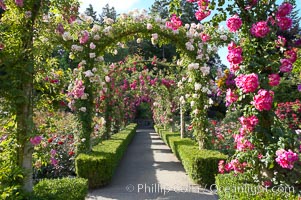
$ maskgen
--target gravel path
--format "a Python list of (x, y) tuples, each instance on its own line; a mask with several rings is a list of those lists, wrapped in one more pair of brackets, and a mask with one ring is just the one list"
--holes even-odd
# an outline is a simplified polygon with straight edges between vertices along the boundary
[(111, 183), (107, 186), (100, 189), (90, 191), (86, 199), (87, 200), (110, 200), (108, 199), (127, 200), (157, 199), (164, 200), (192, 200), (196, 199), (201, 200), (216, 200), (218, 197), (208, 190), (206, 190), (193, 183), (186, 174), (182, 165), (168, 147), (163, 142), (153, 129), (138, 129), (136, 134), (128, 148), (115, 174)]

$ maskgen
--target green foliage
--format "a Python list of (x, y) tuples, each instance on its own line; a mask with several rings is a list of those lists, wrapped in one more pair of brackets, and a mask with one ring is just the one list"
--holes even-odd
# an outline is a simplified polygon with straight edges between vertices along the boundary
[[(299, 198), (292, 194), (288, 193), (289, 191), (293, 192), (293, 188), (286, 187), (280, 187), (278, 188), (274, 187), (269, 189), (265, 187), (253, 184), (246, 182), (247, 177), (243, 174), (234, 175), (233, 172), (229, 174), (220, 174), (216, 176), (216, 182), (217, 192), (219, 196), (219, 199), (223, 200), (227, 200), (231, 199), (236, 200), (236, 199), (245, 200), (281, 200), (285, 199), (292, 200), (296, 200)], [(282, 192), (286, 190), (288, 192)]]
[(118, 133), (113, 135), (110, 140), (106, 140), (99, 144), (94, 147), (91, 153), (87, 154), (80, 154), (76, 159), (75, 163), (77, 176), (82, 177), (88, 179), (89, 188), (96, 188), (105, 185), (109, 183), (119, 162), (127, 148), (128, 145), (132, 139), (136, 132), (136, 124), (130, 124), (123, 130)]
[(88, 187), (87, 180), (82, 178), (63, 178), (61, 179), (46, 179), (42, 180), (37, 184), (34, 187), (34, 195), (33, 199), (38, 200), (84, 200), (88, 192)]
[(154, 126), (165, 143), (169, 145), (172, 150), (177, 156), (182, 163), (186, 171), (191, 179), (195, 182), (202, 185), (207, 186), (213, 184), (215, 180), (215, 176), (218, 172), (218, 162), (221, 160), (226, 160), (227, 156), (217, 151), (209, 150), (199, 150), (197, 144), (192, 140), (188, 138), (181, 139), (179, 133), (177, 133), (166, 131), (157, 126)]

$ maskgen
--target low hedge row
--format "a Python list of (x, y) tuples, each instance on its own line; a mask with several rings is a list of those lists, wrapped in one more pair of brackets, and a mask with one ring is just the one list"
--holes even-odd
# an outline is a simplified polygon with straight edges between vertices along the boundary
[(80, 178), (64, 178), (60, 179), (46, 179), (42, 180), (34, 186), (33, 191), (33, 197), (29, 199), (38, 200), (84, 200), (88, 192), (88, 184), (86, 179)]
[(220, 174), (216, 176), (216, 186), (218, 195), (220, 200), (234, 200), (238, 199), (243, 200), (282, 200), (286, 199), (287, 200), (297, 200), (298, 198), (291, 193), (295, 190), (287, 186), (279, 187), (273, 187), (269, 189), (249, 183), (246, 183), (247, 178), (242, 174), (235, 175), (232, 173), (228, 174)]
[(94, 146), (92, 152), (88, 154), (81, 154), (76, 158), (75, 163), (76, 172), (77, 176), (88, 179), (89, 188), (95, 188), (103, 186), (109, 183), (113, 176), (115, 170), (119, 162), (127, 148), (128, 145), (132, 139), (136, 132), (136, 124), (130, 124), (123, 130), (118, 133), (113, 135), (109, 140), (106, 140), (99, 144)]
[(208, 187), (215, 183), (215, 177), (218, 173), (218, 162), (221, 160), (226, 160), (227, 156), (217, 151), (211, 150), (199, 150), (196, 142), (188, 138), (181, 139), (180, 134), (164, 130), (161, 126), (155, 126), (155, 129), (165, 143), (171, 148), (173, 152), (179, 159), (182, 163), (186, 171), (192, 180), (197, 183)]

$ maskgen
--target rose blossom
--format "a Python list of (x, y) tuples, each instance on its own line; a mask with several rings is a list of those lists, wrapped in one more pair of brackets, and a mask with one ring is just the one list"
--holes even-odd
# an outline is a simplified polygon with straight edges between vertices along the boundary
[(229, 88), (228, 87), (226, 94), (226, 106), (228, 106), (237, 101), (238, 97), (238, 95)]
[(235, 80), (237, 87), (242, 88), (243, 92), (246, 93), (253, 92), (257, 89), (259, 85), (258, 76), (257, 74), (251, 73), (253, 74), (242, 75), (244, 74), (239, 75)]
[(40, 136), (35, 136), (34, 138), (30, 138), (30, 140), (31, 144), (35, 146), (40, 144), (42, 139), (42, 137)]
[(280, 69), (281, 72), (288, 73), (292, 71), (293, 67), (291, 61), (288, 59), (282, 59), (280, 60), (281, 64)]
[(23, 0), (15, 0), (16, 5), (20, 7), (23, 7), (24, 5)]
[(258, 92), (258, 94), (253, 98), (253, 102), (251, 102), (255, 107), (257, 110), (261, 111), (265, 110), (267, 111), (271, 109), (272, 107), (274, 93), (273, 91), (269, 91), (262, 89), (261, 88)]
[(293, 7), (290, 3), (286, 2), (285, 2), (281, 4), (278, 8), (276, 15), (278, 17), (284, 17), (290, 14), (293, 8)]
[(251, 30), (251, 34), (255, 36), (256, 37), (264, 38), (262, 37), (264, 37), (269, 33), (270, 29), (268, 26), (267, 22), (265, 21), (261, 21), (259, 22), (258, 22), (252, 25)]
[(204, 10), (206, 11), (202, 10), (198, 10), (195, 14), (196, 19), (200, 21), (204, 19), (210, 15), (211, 13), (211, 11), (209, 10)]
[(235, 32), (240, 28), (242, 24), (242, 20), (240, 19), (238, 15), (236, 15), (232, 16), (232, 17), (228, 19), (226, 23), (228, 28), (230, 31), (231, 32)]
[(86, 30), (82, 32), (82, 35), (80, 39), (79, 38), (80, 44), (84, 44), (88, 41), (89, 37), (89, 35), (88, 30), (87, 32)]
[(284, 31), (285, 30), (289, 30), (287, 29), (291, 28), (293, 23), (291, 18), (287, 17), (277, 17), (277, 25), (278, 25), (280, 29)]
[(280, 77), (279, 74), (270, 74), (269, 76), (268, 74), (269, 82), (270, 87), (271, 86), (275, 86), (279, 85), (280, 81)]
[(291, 169), (294, 167), (294, 162), (298, 161), (299, 158), (297, 153), (295, 153), (291, 150), (290, 149), (287, 151), (283, 149), (281, 149), (276, 151), (277, 158), (275, 159), (276, 161), (282, 168)]
[(296, 62), (297, 58), (297, 54), (295, 50), (293, 49), (289, 50), (288, 49), (285, 53), (286, 58), (290, 60), (291, 62), (292, 63)]
[(4, 0), (0, 0), (0, 8), (3, 8), (1, 9), (6, 10), (6, 6), (3, 1)]
[(249, 130), (247, 131), (252, 132), (255, 127), (258, 123), (259, 122), (258, 118), (254, 115), (253, 115), (249, 117), (243, 117), (245, 116), (240, 117), (239, 120), (241, 124), (243, 129), (245, 130)]

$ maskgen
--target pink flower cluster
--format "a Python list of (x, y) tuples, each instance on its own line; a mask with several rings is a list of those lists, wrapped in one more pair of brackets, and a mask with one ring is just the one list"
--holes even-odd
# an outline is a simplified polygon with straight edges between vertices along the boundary
[(85, 92), (84, 94), (85, 86), (83, 85), (83, 81), (81, 80), (76, 80), (75, 84), (70, 94), (71, 95), (76, 99), (79, 99), (84, 96)]
[(230, 63), (232, 65), (236, 65), (240, 64), (243, 60), (242, 53), (242, 49), (239, 45), (238, 47), (233, 41), (228, 45), (228, 52), (227, 59)]
[(290, 3), (286, 2), (284, 2), (279, 6), (277, 11), (276, 14), (276, 18), (277, 24), (281, 30), (285, 30), (289, 29), (292, 25), (292, 23), (293, 23), (291, 18), (287, 17), (291, 12), (293, 8), (293, 7)]
[(228, 28), (230, 31), (231, 32), (236, 32), (239, 28), (240, 30), (241, 24), (242, 26), (242, 21), (239, 17), (238, 15), (235, 15), (231, 17), (226, 21), (226, 24)]
[(280, 68), (280, 72), (286, 73), (290, 73), (292, 71), (293, 67), (293, 63), (296, 62), (297, 58), (297, 54), (295, 50), (293, 49), (289, 50), (288, 49), (285, 53), (285, 56), (286, 58), (280, 60), (281, 65)]
[(238, 159), (236, 159), (232, 160), (230, 163), (226, 163), (226, 165), (224, 160), (220, 160), (218, 165), (218, 169), (219, 173), (223, 173), (222, 174), (226, 172), (231, 172), (229, 171), (234, 170), (235, 173), (243, 173), (245, 168), (247, 165), (247, 163), (246, 162), (240, 163)]
[(292, 62), (288, 59), (284, 58), (286, 59), (281, 59), (280, 61), (281, 65), (280, 68), (280, 72), (287, 73), (291, 72), (293, 68)]
[(273, 91), (269, 91), (262, 89), (261, 88), (258, 92), (258, 94), (254, 97), (252, 102), (251, 102), (255, 107), (257, 110), (261, 111), (265, 110), (267, 111), (271, 109), (272, 107), (274, 93)]
[(211, 37), (209, 37), (211, 36), (205, 33), (200, 33), (200, 37), (202, 41), (202, 42), (206, 43), (205, 42), (209, 41)]
[(175, 84), (175, 82), (173, 80), (163, 79), (161, 80), (161, 84), (165, 86), (167, 88), (169, 88)]
[(40, 136), (34, 136), (36, 137), (30, 138), (30, 140), (31, 144), (35, 146), (40, 144), (42, 140), (42, 137)]
[(230, 105), (238, 100), (238, 95), (229, 88), (228, 87), (226, 94), (226, 106), (230, 106)]
[(243, 133), (235, 135), (234, 136), (234, 140), (236, 143), (236, 149), (240, 151), (243, 151), (250, 150), (254, 149), (254, 145), (247, 139), (246, 138), (244, 135), (245, 134), (243, 129), (241, 129), (241, 133), (242, 131)]
[(24, 5), (24, 4), (23, 0), (15, 0), (16, 5), (20, 7), (23, 7)]
[(243, 129), (248, 131), (251, 132), (253, 131), (255, 127), (258, 123), (259, 122), (258, 118), (254, 115), (253, 115), (249, 117), (243, 117), (245, 116), (240, 117), (239, 120), (241, 124)]
[(4, 0), (0, 0), (0, 8), (4, 10), (6, 10), (6, 6), (3, 1)]
[(288, 151), (284, 150), (285, 149), (281, 149), (276, 151), (277, 158), (275, 159), (276, 161), (282, 168), (291, 169), (294, 167), (294, 162), (298, 161), (299, 159), (298, 154), (293, 152), (293, 151), (289, 149)]
[(270, 74), (269, 76), (268, 74), (269, 84), (271, 86), (275, 86), (279, 85), (280, 81), (280, 77), (279, 74)]
[(256, 37), (264, 38), (270, 31), (270, 29), (266, 21), (261, 21), (259, 22), (258, 22), (252, 25), (251, 30), (251, 34), (255, 36)]
[(88, 39), (89, 41), (89, 32), (85, 30), (86, 31), (83, 31), (81, 36), (79, 40), (80, 44), (84, 44), (87, 43)]
[(166, 27), (170, 29), (175, 30), (179, 29), (182, 25), (182, 23), (181, 19), (174, 14), (172, 14), (171, 19), (171, 21), (167, 21), (166, 23)]
[(208, 8), (209, 4), (209, 0), (187, 0), (187, 2), (194, 3), (192, 2), (197, 2), (198, 6), (199, 9), (196, 11), (195, 15), (196, 19), (200, 21), (204, 19), (210, 15), (211, 13), (211, 12)]
[(250, 74), (246, 74), (248, 75), (240, 74), (235, 80), (236, 85), (238, 88), (242, 88), (243, 92), (246, 93), (254, 92), (258, 87), (259, 85), (258, 75), (254, 73)]

